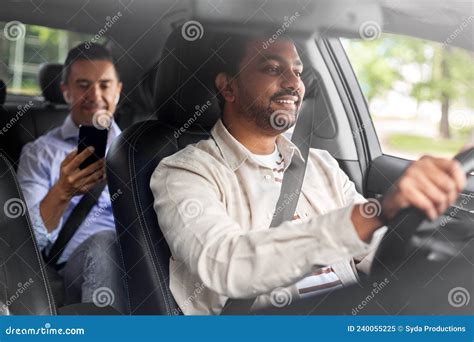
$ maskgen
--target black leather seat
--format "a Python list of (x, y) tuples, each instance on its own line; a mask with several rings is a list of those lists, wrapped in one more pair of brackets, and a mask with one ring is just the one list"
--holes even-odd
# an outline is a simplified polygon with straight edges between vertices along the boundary
[(1, 127), (8, 127), (7, 132), (3, 135), (3, 139), (1, 148), (16, 170), (21, 151), (23, 146), (29, 142), (33, 141), (53, 128), (62, 124), (69, 111), (68, 107), (65, 102), (59, 87), (61, 79), (62, 65), (55, 63), (45, 63), (40, 66), (38, 75), (38, 79), (44, 99), (44, 101), (39, 102), (35, 100), (18, 107), (13, 110), (10, 109), (8, 115), (0, 117)]
[(111, 306), (99, 307), (91, 303), (78, 303), (58, 308), (49, 281), (43, 260), (37, 246), (25, 201), (14, 171), (9, 161), (0, 153), (0, 204), (0, 259), (0, 315), (116, 315), (120, 314)]
[(46, 276), (42, 259), (36, 244), (24, 199), (12, 166), (0, 152), (0, 208), (4, 209), (0, 211), (0, 315), (56, 315), (56, 306)]
[[(169, 37), (162, 54), (156, 81), (155, 104), (158, 120), (148, 121), (135, 124), (123, 132), (111, 147), (107, 156), (107, 175), (110, 192), (114, 193), (120, 189), (122, 193), (112, 204), (125, 265), (132, 314), (153, 314), (172, 315), (181, 313), (169, 289), (169, 265), (170, 251), (158, 225), (157, 218), (153, 206), (153, 197), (149, 184), (151, 175), (161, 159), (174, 153), (191, 143), (207, 138), (210, 130), (221, 113), (211, 84), (204, 81), (205, 77), (209, 78), (209, 69), (216, 61), (210, 48), (212, 41), (208, 39), (195, 42), (188, 42), (182, 38), (179, 29)], [(179, 131), (198, 108), (210, 107), (200, 115), (183, 133)], [(210, 101), (211, 105), (207, 106), (206, 101)]]
[(223, 62), (218, 55), (218, 49), (229, 43), (224, 35), (213, 35), (209, 30), (205, 30), (206, 34), (201, 40), (190, 42), (182, 38), (180, 28), (171, 34), (166, 43), (158, 66), (154, 94), (154, 101), (158, 120), (138, 123), (125, 130), (110, 148), (107, 157), (107, 171), (108, 183), (111, 193), (122, 192), (112, 204), (126, 271), (131, 310), (132, 314), (150, 314), (173, 315), (181, 313), (169, 289), (169, 266), (170, 250), (161, 232), (153, 206), (153, 195), (150, 189), (150, 177), (161, 159), (173, 154), (188, 145), (209, 137), (209, 132), (221, 114), (214, 88), (215, 64)]

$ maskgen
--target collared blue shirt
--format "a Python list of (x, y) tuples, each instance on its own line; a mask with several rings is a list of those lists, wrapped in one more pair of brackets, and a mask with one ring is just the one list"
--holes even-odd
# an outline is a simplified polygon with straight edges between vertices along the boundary
[[(25, 145), (22, 150), (17, 174), (26, 202), (39, 248), (48, 252), (56, 240), (61, 229), (74, 208), (84, 195), (74, 196), (67, 207), (56, 229), (49, 234), (41, 217), (39, 207), (40, 203), (59, 178), (61, 164), (67, 154), (77, 147), (79, 130), (69, 114), (61, 126), (54, 129), (32, 142)], [(95, 205), (67, 245), (58, 263), (65, 262), (76, 248), (90, 236), (100, 231), (109, 230), (115, 230), (115, 226), (111, 204), (111, 197), (107, 185)], [(122, 132), (114, 120), (108, 133), (107, 151), (112, 141)], [(112, 198), (116, 198), (119, 194), (113, 194)]]

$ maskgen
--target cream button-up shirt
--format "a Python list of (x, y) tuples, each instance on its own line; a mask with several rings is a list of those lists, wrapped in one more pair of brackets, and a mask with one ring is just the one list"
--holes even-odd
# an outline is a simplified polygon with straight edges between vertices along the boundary
[[(249, 151), (233, 137), (219, 119), (211, 132), (211, 138), (188, 146), (175, 154), (162, 160), (152, 175), (150, 186), (155, 198), (154, 205), (160, 226), (172, 253), (170, 261), (170, 289), (177, 303), (186, 315), (220, 314), (228, 298), (247, 298), (258, 297), (253, 307), (272, 304), (271, 294), (277, 289), (286, 289), (290, 296), (299, 296), (295, 284), (316, 270), (329, 264), (345, 287), (358, 281), (353, 259), (373, 251), (379, 239), (373, 239), (370, 245), (360, 240), (350, 218), (354, 204), (366, 201), (356, 190), (354, 185), (327, 151), (310, 149), (306, 173), (297, 207), (302, 219), (297, 222), (288, 221), (275, 228), (269, 228), (282, 185), (274, 182), (272, 170), (256, 163), (249, 155)], [(299, 149), (281, 134), (276, 141), (279, 150), (285, 161), (291, 161), (293, 156), (302, 158)]]

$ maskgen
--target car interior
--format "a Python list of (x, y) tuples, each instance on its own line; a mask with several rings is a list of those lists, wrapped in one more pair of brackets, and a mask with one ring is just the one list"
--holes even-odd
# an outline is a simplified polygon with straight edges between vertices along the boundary
[[(254, 34), (272, 32), (282, 24), (278, 20), (299, 11), (301, 18), (290, 26), (287, 32), (298, 44), (305, 67), (303, 78), (307, 90), (302, 110), (314, 119), (311, 147), (329, 151), (356, 186), (357, 190), (366, 197), (378, 197), (386, 192), (410, 164), (410, 160), (383, 153), (364, 95), (339, 38), (358, 36), (360, 24), (371, 20), (383, 23), (382, 30), (442, 42), (446, 39), (446, 32), (452, 32), (467, 12), (472, 14), (472, 4), (454, 0), (454, 5), (441, 1), (430, 1), (429, 6), (433, 11), (430, 22), (417, 15), (429, 2), (355, 1), (213, 1), (206, 0), (114, 1), (110, 0), (65, 2), (58, 0), (47, 0), (40, 4), (11, 1), (1, 4), (0, 21), (18, 20), (25, 23), (95, 35), (103, 25), (104, 18), (120, 11), (124, 16), (105, 33), (106, 46), (111, 50), (124, 86), (115, 119), (123, 132), (114, 142), (106, 157), (107, 180), (110, 193), (122, 192), (112, 204), (123, 264), (126, 271), (128, 298), (132, 315), (182, 315), (169, 288), (169, 266), (170, 250), (160, 228), (153, 206), (153, 195), (150, 189), (150, 177), (161, 160), (190, 144), (209, 137), (209, 132), (221, 114), (211, 70), (219, 63), (219, 50), (226, 46), (225, 33)], [(62, 123), (69, 112), (60, 89), (62, 63), (45, 61), (39, 68), (37, 77), (42, 96), (10, 94), (4, 80), (0, 81), (0, 127), (11, 127), (0, 135), (0, 208), (4, 207), (11, 198), (23, 199), (15, 174), (22, 147)], [(27, 207), (20, 205), (18, 209), (25, 214), (12, 218), (0, 211), (1, 288), (0, 303), (6, 303), (20, 283), (32, 278), (30, 290), (1, 313), (6, 315), (113, 314), (113, 309), (82, 305), (57, 308), (31, 226)], [(409, 255), (421, 265), (430, 262), (446, 265), (463, 257), (471, 271), (474, 260), (473, 237), (474, 205), (469, 202), (467, 209), (457, 211), (447, 225), (440, 229), (442, 217), (431, 223), (414, 211), (412, 219), (397, 224), (412, 227), (409, 234), (402, 237), (395, 232), (385, 245), (395, 247), (379, 258), (398, 263), (391, 269), (379, 269), (379, 276), (393, 275), (402, 267), (395, 254)], [(392, 312), (383, 311), (374, 303), (363, 314), (414, 314), (430, 311), (452, 314), (472, 314), (472, 303), (459, 312), (433, 301), (433, 307), (419, 308), (424, 302), (397, 296), (404, 284), (400, 281), (399, 287), (387, 294), (386, 305)], [(347, 305), (348, 298), (342, 296), (310, 314), (350, 314), (352, 306)], [(182, 35), (183, 24), (191, 20), (201, 23), (203, 37), (191, 41)], [(472, 53), (474, 49), (472, 34), (467, 30), (460, 33), (453, 44)], [(285, 310), (263, 310), (259, 314), (308, 314), (310, 309), (302, 305)], [(457, 202), (474, 197), (474, 175), (469, 175), (467, 186)], [(473, 169), (473, 153), (461, 157), (468, 175)], [(473, 289), (472, 273), (458, 280), (466, 287)], [(362, 299), (373, 282), (371, 278), (361, 289), (359, 294)], [(25, 11), (26, 6), (40, 6), (41, 16), (32, 8)], [(298, 125), (293, 134), (293, 139), (301, 138)], [(198, 111), (208, 100), (212, 104), (202, 112)], [(179, 128), (190, 125), (183, 133)]]

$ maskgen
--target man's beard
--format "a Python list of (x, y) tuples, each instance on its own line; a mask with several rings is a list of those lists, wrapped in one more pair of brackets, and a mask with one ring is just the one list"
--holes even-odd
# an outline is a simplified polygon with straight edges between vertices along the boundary
[[(254, 122), (257, 127), (271, 135), (280, 134), (294, 126), (296, 122), (299, 110), (298, 106), (295, 110), (273, 109), (271, 108), (272, 100), (270, 100), (267, 106), (256, 101), (245, 92), (245, 102), (249, 103), (248, 105), (244, 105), (241, 111), (247, 120)], [(278, 94), (276, 95), (280, 96), (283, 94)]]

